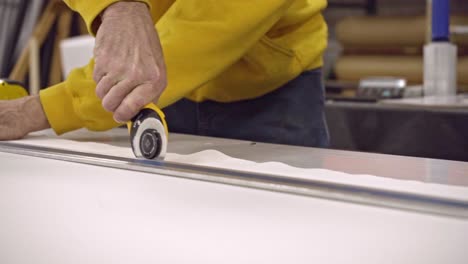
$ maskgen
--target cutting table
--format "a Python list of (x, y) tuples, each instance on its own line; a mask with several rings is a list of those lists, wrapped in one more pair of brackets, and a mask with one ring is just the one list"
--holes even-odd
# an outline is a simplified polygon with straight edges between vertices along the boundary
[[(290, 263), (468, 263), (468, 163), (267, 144), (262, 143), (171, 134), (168, 152), (188, 160), (203, 155), (205, 149), (216, 150), (224, 156), (224, 163), (208, 166), (191, 163), (146, 161), (118, 155), (116, 150), (130, 148), (126, 129), (116, 129), (105, 133), (73, 132), (58, 139), (49, 131), (22, 141), (0, 143), (0, 263), (10, 264), (25, 263)], [(302, 170), (306, 177), (285, 174), (289, 170)], [(256, 168), (255, 162), (267, 170), (250, 171), (249, 167)], [(83, 151), (83, 144), (92, 152)]]

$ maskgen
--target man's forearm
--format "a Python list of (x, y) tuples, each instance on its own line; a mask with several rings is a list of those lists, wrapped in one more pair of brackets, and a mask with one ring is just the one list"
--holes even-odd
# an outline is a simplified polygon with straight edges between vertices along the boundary
[(96, 31), (99, 26), (100, 22), (99, 15), (102, 14), (105, 9), (116, 3), (125, 2), (138, 2), (146, 4), (147, 6), (151, 8), (152, 0), (137, 0), (133, 1), (111, 0), (101, 0), (97, 1), (81, 0), (63, 0), (71, 9), (79, 13), (84, 20), (90, 33), (94, 35), (98, 31)]
[(141, 12), (149, 12), (148, 6), (145, 3), (137, 1), (120, 1), (122, 2), (117, 2), (109, 6), (104, 10), (101, 12), (101, 16), (103, 19), (107, 16), (115, 16), (119, 17), (121, 14), (126, 13), (139, 14)]
[(19, 139), (27, 135), (28, 133), (45, 129), (50, 127), (40, 101), (39, 96), (30, 96), (14, 100), (0, 100), (0, 140), (14, 140)]
[(114, 17), (117, 18), (121, 16), (127, 14), (132, 14), (136, 18), (145, 13), (149, 13), (149, 9), (146, 3), (136, 1), (119, 1), (110, 5), (102, 11), (99, 15), (93, 22), (91, 27), (93, 33), (97, 33), (98, 30), (105, 16), (106, 17), (110, 18)]
[(40, 98), (37, 94), (36, 96), (29, 96), (24, 98), (19, 101), (20, 106), (20, 110), (24, 115), (25, 120), (19, 121), (20, 122), (25, 122), (28, 131), (31, 132), (37, 131), (45, 129), (50, 128), (50, 125), (45, 114), (41, 103)]

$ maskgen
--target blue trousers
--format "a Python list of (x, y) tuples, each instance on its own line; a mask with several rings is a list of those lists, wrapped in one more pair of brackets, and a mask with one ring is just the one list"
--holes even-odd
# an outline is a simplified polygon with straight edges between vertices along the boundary
[(316, 147), (327, 147), (329, 143), (329, 136), (324, 113), (324, 89), (320, 69), (311, 71), (305, 72), (293, 80), (276, 90), (258, 98), (228, 103), (222, 103), (211, 101), (206, 101), (198, 103), (183, 99), (164, 109), (170, 132), (237, 139), (261, 142)]

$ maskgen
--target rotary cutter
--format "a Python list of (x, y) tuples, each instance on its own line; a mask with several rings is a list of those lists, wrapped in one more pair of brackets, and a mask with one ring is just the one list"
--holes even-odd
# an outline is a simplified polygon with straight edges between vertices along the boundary
[(155, 104), (149, 104), (144, 108), (133, 118), (126, 124), (129, 130), (132, 149), (137, 158), (156, 159), (163, 160), (167, 152), (168, 132), (167, 123), (166, 123), (164, 114)]

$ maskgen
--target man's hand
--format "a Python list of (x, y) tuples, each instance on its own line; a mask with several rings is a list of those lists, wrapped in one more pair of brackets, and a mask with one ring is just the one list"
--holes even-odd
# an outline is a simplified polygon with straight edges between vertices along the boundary
[(156, 102), (166, 86), (166, 72), (161, 45), (155, 28), (146, 4), (139, 2), (119, 2), (110, 6), (103, 12), (102, 21), (97, 33), (94, 54), (95, 61), (94, 78), (97, 84), (96, 91), (97, 96), (101, 99), (104, 109), (114, 113), (114, 119), (118, 122), (126, 122), (136, 115), (140, 109), (150, 102)]
[(7, 101), (1, 100), (0, 103), (0, 140), (12, 140), (19, 139), (27, 135), (28, 133), (45, 129), (50, 127), (40, 101), (39, 96), (29, 96), (20, 99)]

